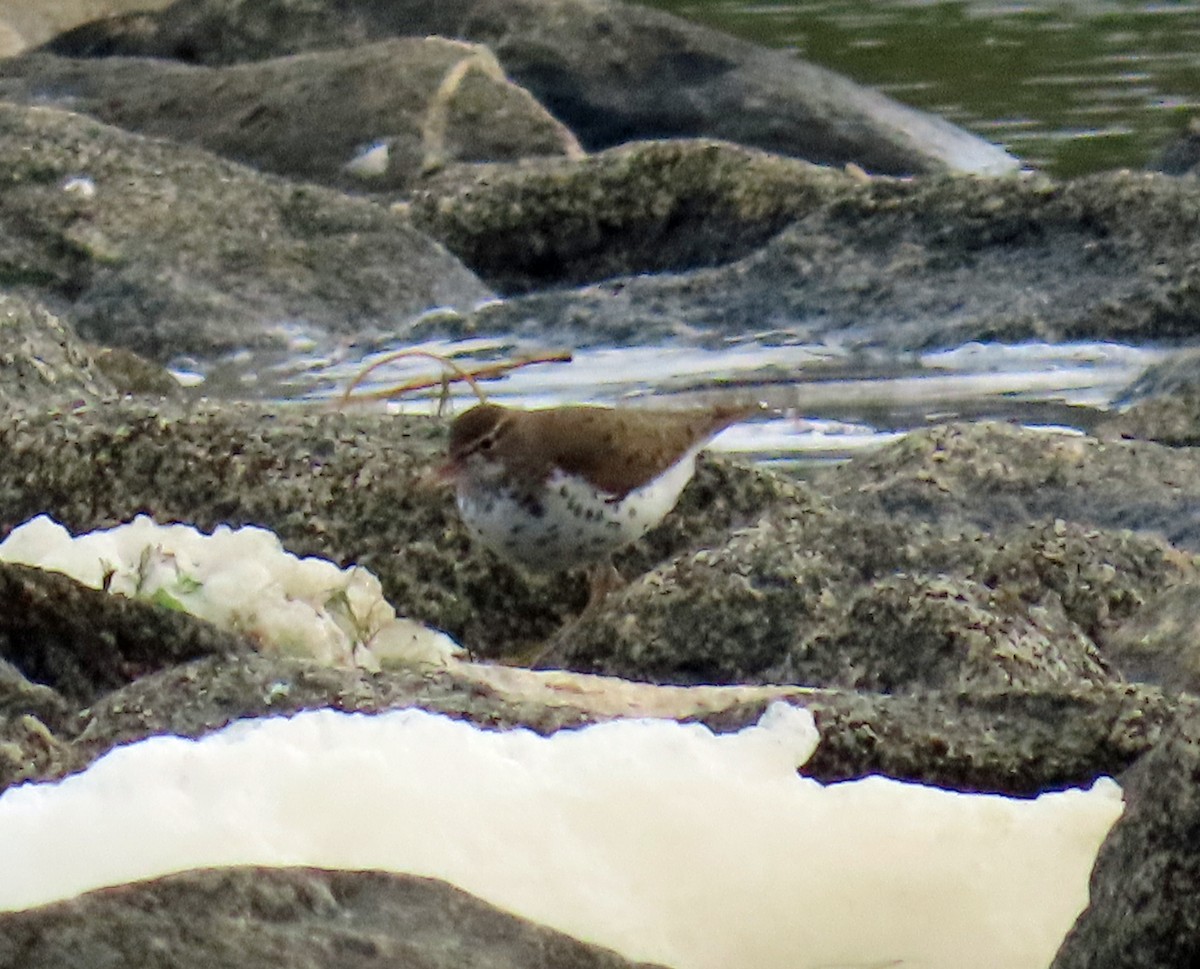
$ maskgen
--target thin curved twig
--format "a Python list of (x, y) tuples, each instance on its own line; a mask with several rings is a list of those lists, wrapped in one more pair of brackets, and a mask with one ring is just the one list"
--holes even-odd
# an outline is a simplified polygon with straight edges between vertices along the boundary
[[(486, 402), (486, 394), (478, 385), (478, 381), (499, 378), (521, 367), (542, 363), (571, 362), (572, 354), (566, 351), (552, 352), (524, 357), (514, 361), (502, 361), (484, 365), (468, 372), (448, 357), (429, 351), (414, 349), (404, 349), (385, 355), (357, 373), (339, 399), (338, 406), (344, 406), (351, 402), (390, 400), (407, 393), (438, 387), (446, 388), (455, 381), (464, 381), (469, 384), (480, 402)], [(374, 369), (404, 357), (422, 357), (438, 361), (455, 375), (449, 379), (445, 373), (436, 378), (420, 377), (407, 382), (375, 391), (354, 395), (353, 392)]]

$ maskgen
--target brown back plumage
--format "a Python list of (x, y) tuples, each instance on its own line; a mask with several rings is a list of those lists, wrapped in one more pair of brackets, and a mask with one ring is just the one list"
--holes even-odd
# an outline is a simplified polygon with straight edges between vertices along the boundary
[(483, 403), (457, 417), (450, 431), (450, 461), (462, 461), (471, 453), (488, 454), (505, 463), (511, 477), (541, 483), (557, 468), (583, 477), (601, 491), (620, 498), (657, 477), (681, 459), (690, 450), (704, 443), (719, 431), (754, 412), (756, 407), (726, 406), (681, 411), (575, 406), (529, 411), (510, 409)]

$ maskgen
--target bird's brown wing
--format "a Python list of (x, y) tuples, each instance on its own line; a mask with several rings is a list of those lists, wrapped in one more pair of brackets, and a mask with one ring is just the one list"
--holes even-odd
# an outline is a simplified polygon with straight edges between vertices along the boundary
[(539, 436), (544, 445), (543, 453), (551, 457), (543, 473), (548, 474), (556, 466), (568, 472), (582, 475), (600, 490), (616, 498), (621, 498), (655, 478), (676, 463), (692, 448), (704, 442), (726, 427), (753, 412), (756, 408), (731, 406), (689, 411), (650, 410), (589, 407), (565, 408), (558, 411), (559, 418), (548, 417), (532, 423), (530, 429)]

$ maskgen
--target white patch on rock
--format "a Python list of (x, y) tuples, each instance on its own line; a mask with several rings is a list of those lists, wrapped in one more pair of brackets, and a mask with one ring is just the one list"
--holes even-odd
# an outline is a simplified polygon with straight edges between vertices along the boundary
[(378, 178), (387, 173), (390, 159), (390, 144), (386, 141), (380, 141), (366, 147), (344, 165), (344, 172), (366, 180)]
[(277, 535), (263, 528), (218, 526), (209, 536), (186, 524), (160, 525), (141, 515), (131, 523), (74, 537), (62, 526), (43, 514), (15, 528), (0, 546), (0, 559), (61, 572), (88, 586), (187, 612), (256, 641), (263, 651), (309, 657), (324, 663), (379, 668), (381, 664), (444, 664), (463, 651), (446, 634), (398, 616), (384, 597), (378, 578), (361, 567), (340, 568), (332, 562), (314, 557), (300, 558), (285, 551)]
[(684, 969), (788, 969), (831, 966), (979, 967), (993, 969), (1043, 969), (1088, 899), (1088, 879), (1099, 844), (1122, 810), (1121, 789), (1110, 780), (1029, 800), (962, 794), (877, 778), (825, 786), (796, 774), (818, 739), (809, 713), (777, 703), (756, 727), (717, 736), (701, 725), (657, 720), (615, 721), (544, 737), (527, 730), (496, 731), (412, 709), (371, 716), (313, 710), (293, 717), (240, 722), (199, 741), (161, 736), (115, 750), (83, 773), (54, 784), (25, 785), (0, 795), (0, 909), (23, 909), (96, 888), (198, 867), (247, 864), (388, 870), (441, 878), (514, 913), (637, 958)]

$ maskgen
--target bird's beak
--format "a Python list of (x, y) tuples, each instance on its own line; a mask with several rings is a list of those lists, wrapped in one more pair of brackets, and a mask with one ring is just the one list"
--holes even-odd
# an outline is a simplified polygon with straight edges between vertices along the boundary
[(461, 462), (449, 460), (439, 465), (429, 469), (418, 479), (418, 486), (429, 489), (438, 489), (454, 486), (462, 470)]
[(463, 472), (463, 463), (459, 460), (449, 459), (434, 469), (432, 473), (440, 483), (448, 485), (454, 484)]

